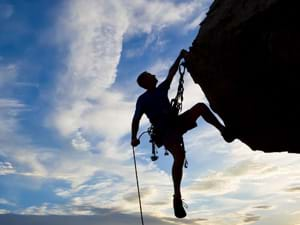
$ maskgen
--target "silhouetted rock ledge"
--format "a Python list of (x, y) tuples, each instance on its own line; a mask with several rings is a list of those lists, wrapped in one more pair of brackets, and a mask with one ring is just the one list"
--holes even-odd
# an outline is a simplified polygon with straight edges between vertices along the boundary
[(200, 85), (206, 96), (212, 109), (223, 119), (224, 123), (234, 131), (239, 139), (255, 150), (261, 150), (265, 152), (280, 152), (284, 151), (300, 153), (300, 109), (299, 104), (300, 100), (298, 76), (300, 75), (300, 13), (299, 1), (273, 0), (215, 0), (211, 6), (206, 18), (201, 24), (200, 30), (190, 49), (191, 55), (187, 63), (188, 70), (196, 83)]

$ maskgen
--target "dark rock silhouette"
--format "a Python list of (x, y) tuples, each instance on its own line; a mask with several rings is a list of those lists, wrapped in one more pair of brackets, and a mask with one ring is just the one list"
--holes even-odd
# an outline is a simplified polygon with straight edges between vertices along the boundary
[(239, 139), (255, 150), (262, 150), (266, 152), (279, 152), (284, 151), (300, 153), (300, 139), (299, 135), (300, 119), (300, 101), (298, 76), (300, 75), (300, 12), (299, 1), (271, 0), (266, 1), (254, 0), (215, 0), (211, 6), (206, 18), (201, 24), (200, 30), (190, 49), (191, 53), (187, 66), (195, 82), (200, 85), (209, 101), (211, 108), (223, 119), (224, 123), (234, 131)]

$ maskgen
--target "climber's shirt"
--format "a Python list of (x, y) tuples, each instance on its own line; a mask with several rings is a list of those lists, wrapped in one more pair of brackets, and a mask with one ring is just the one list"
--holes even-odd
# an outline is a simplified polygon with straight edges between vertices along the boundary
[(170, 82), (167, 80), (165, 80), (156, 88), (152, 90), (148, 90), (140, 96), (139, 97), (136, 104), (136, 108), (134, 116), (134, 118), (139, 119), (140, 119), (143, 114), (145, 113), (148, 118), (152, 124), (152, 125), (158, 129), (161, 129), (165, 127), (167, 122), (170, 118), (171, 112), (171, 105), (168, 96), (168, 91), (170, 87)]
[(136, 104), (136, 108), (134, 116), (135, 119), (139, 120), (144, 112), (154, 127), (155, 139), (154, 140), (158, 147), (162, 146), (164, 144), (172, 142), (180, 142), (183, 134), (189, 130), (197, 126), (196, 121), (194, 121), (191, 110), (187, 110), (187, 111), (178, 116), (174, 116), (174, 113), (172, 113), (172, 108), (168, 96), (168, 91), (170, 87), (170, 82), (166, 80), (156, 88), (152, 90), (148, 90), (139, 97)]

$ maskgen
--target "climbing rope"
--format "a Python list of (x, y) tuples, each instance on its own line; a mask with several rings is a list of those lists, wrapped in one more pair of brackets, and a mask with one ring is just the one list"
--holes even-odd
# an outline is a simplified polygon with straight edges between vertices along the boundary
[(140, 212), (141, 219), (142, 225), (144, 225), (143, 215), (142, 208), (141, 198), (139, 184), (138, 175), (136, 163), (136, 160), (134, 147), (132, 147), (133, 152), (134, 164), (135, 168), (136, 182), (138, 193), (139, 202)]

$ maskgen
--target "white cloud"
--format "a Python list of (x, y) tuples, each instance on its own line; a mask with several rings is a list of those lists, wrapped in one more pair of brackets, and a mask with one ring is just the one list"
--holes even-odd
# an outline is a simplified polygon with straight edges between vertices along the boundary
[(0, 198), (0, 205), (9, 205), (11, 206), (16, 205), (10, 201), (7, 200), (3, 198)]
[(173, 62), (171, 59), (161, 59), (163, 58), (159, 59), (150, 66), (149, 68), (145, 69), (147, 71), (153, 74), (154, 74), (161, 80), (165, 79), (168, 73), (169, 69), (171, 66)]
[(91, 146), (89, 142), (84, 138), (80, 130), (78, 130), (75, 135), (76, 136), (72, 139), (71, 143), (73, 147), (77, 150), (81, 151), (85, 151), (89, 150), (90, 146)]
[(11, 212), (5, 209), (0, 209), (0, 214), (7, 214)]
[(114, 82), (116, 75), (116, 68), (119, 61), (122, 45), (123, 36), (128, 26), (128, 22), (126, 18), (126, 12), (117, 1), (110, 2), (106, 1), (88, 1), (77, 0), (69, 3), (65, 12), (66, 16), (59, 30), (69, 37), (69, 55), (66, 62), (67, 70), (62, 79), (59, 91), (65, 98), (69, 97), (70, 100), (100, 97), (100, 94)]
[[(11, 163), (9, 162), (0, 162), (0, 175), (5, 175), (10, 174), (15, 172), (15, 170)], [(2, 203), (3, 205), (3, 200), (2, 202), (0, 198), (0, 204)]]
[(4, 109), (7, 108), (5, 109), (11, 108), (9, 109), (17, 108), (15, 109), (19, 108), (23, 108), (26, 106), (18, 101), (19, 100), (14, 99), (10, 99), (0, 98), (0, 109)]
[[(199, 16), (198, 16), (193, 20), (185, 27), (183, 28), (187, 31), (193, 30), (198, 28), (199, 30), (200, 24), (204, 19), (205, 19), (207, 11), (208, 11), (208, 8), (202, 8), (201, 11), (197, 12), (199, 13)], [(211, 2), (210, 0), (209, 2)]]
[[(0, 124), (1, 122), (0, 131), (0, 139), (3, 144), (14, 137), (15, 136), (15, 132), (18, 128), (18, 117), (21, 112), (26, 109), (25, 105), (19, 101), (15, 99), (12, 99), (0, 98)], [(4, 147), (2, 144), (2, 148)]]
[(0, 63), (0, 87), (2, 87), (6, 85), (10, 84), (15, 81), (17, 74), (17, 65), (13, 64), (9, 64), (1, 65)]
[(191, 18), (198, 9), (203, 7), (204, 1), (192, 1), (181, 3), (176, 3), (172, 1), (155, 1), (137, 0), (132, 1), (127, 1), (126, 7), (128, 12), (132, 12), (129, 14), (131, 25), (128, 30), (128, 34), (131, 35), (142, 32), (143, 33), (151, 33), (155, 29), (159, 30), (168, 26), (184, 22)]

